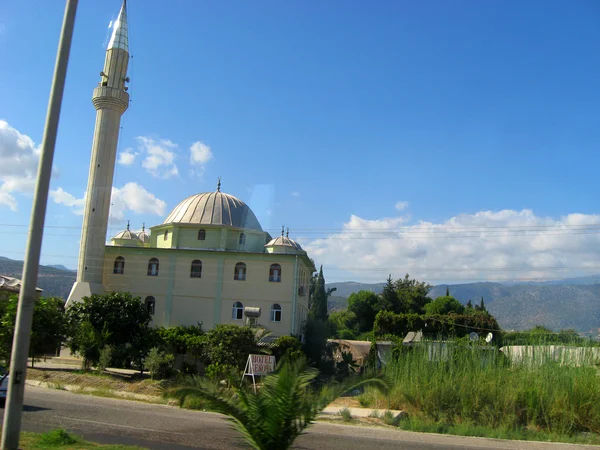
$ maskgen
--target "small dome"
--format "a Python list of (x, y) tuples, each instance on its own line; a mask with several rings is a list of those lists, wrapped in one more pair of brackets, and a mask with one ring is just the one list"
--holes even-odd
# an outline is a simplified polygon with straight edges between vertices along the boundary
[(262, 231), (261, 225), (253, 212), (244, 202), (233, 196), (225, 193), (220, 192), (220, 183), (217, 192), (203, 193), (190, 196), (177, 205), (162, 224), (169, 224), (173, 223), (226, 226), (243, 229)]
[(150, 242), (150, 237), (145, 231), (145, 224), (144, 224), (141, 231), (137, 234), (137, 236), (141, 241), (144, 244), (149, 244)]
[(299, 244), (295, 241), (285, 236), (280, 236), (278, 237), (273, 239), (266, 244), (265, 247), (271, 247), (278, 246), (291, 247), (296, 250), (300, 251), (304, 251), (303, 250)]
[(112, 240), (125, 240), (132, 241), (132, 244), (137, 244), (142, 242), (136, 233), (131, 231), (130, 228), (129, 221), (128, 221), (126, 230), (120, 232), (111, 239)]

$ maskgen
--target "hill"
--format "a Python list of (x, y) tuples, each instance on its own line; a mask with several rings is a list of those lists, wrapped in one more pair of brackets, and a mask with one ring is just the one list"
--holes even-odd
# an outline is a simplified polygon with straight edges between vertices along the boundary
[[(600, 329), (600, 275), (541, 283), (509, 284), (486, 282), (434, 286), (429, 295), (433, 298), (444, 295), (448, 286), (451, 295), (465, 304), (470, 298), (474, 304), (479, 302), (482, 296), (488, 310), (494, 315), (503, 329), (512, 330), (520, 330), (530, 328), (536, 325), (543, 325), (555, 330), (572, 328), (581, 332)], [(346, 306), (341, 298), (363, 289), (380, 293), (384, 283), (368, 284), (349, 282), (347, 283), (333, 283), (327, 287), (344, 286), (335, 293), (335, 310)]]
[[(69, 294), (76, 277), (76, 272), (69, 270), (65, 270), (49, 266), (40, 265), (39, 270), (37, 287), (43, 290), (42, 296), (54, 296), (66, 299)], [(0, 274), (22, 279), (23, 261), (18, 261), (3, 257), (0, 257)]]

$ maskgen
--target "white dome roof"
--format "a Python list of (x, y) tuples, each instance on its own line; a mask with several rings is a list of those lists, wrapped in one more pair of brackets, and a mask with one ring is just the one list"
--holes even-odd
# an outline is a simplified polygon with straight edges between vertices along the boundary
[(265, 247), (278, 246), (284, 246), (291, 247), (297, 250), (302, 251), (304, 251), (303, 250), (300, 245), (295, 241), (285, 236), (280, 236), (278, 237), (273, 239), (266, 244)]
[(179, 203), (164, 221), (163, 224), (177, 223), (190, 224), (227, 226), (244, 229), (263, 231), (261, 226), (252, 210), (242, 201), (235, 197), (217, 190), (216, 192), (202, 193), (191, 196)]

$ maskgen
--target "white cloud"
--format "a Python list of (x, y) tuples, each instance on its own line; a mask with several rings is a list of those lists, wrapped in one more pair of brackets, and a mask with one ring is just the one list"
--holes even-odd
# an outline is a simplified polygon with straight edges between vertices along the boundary
[(407, 201), (400, 201), (395, 204), (395, 209), (399, 211), (403, 211), (408, 208), (409, 204), (409, 202)]
[(85, 194), (83, 198), (79, 199), (65, 191), (60, 187), (57, 190), (50, 191), (49, 195), (55, 203), (62, 204), (73, 209), (74, 214), (79, 215), (83, 215), (85, 203)]
[(131, 212), (139, 214), (151, 214), (164, 217), (166, 209), (166, 202), (160, 199), (135, 182), (128, 182), (121, 188), (112, 187), (112, 190), (110, 215), (113, 220), (123, 220), (127, 212)]
[(484, 211), (473, 214), (462, 214), (441, 223), (422, 222), (407, 226), (406, 218), (398, 217), (369, 220), (352, 215), (341, 231), (315, 240), (300, 239), (310, 256), (322, 263), (350, 273), (355, 279), (367, 281), (383, 281), (390, 272), (396, 278), (408, 273), (415, 277), (433, 282), (445, 281), (556, 279), (571, 276), (589, 275), (600, 272), (600, 215), (571, 214), (560, 218), (538, 217), (530, 210), (504, 210), (500, 211)]
[(292, 196), (297, 198), (301, 198), (299, 197), (301, 196), (299, 192), (295, 191), (291, 193)]
[(203, 166), (207, 163), (213, 158), (213, 154), (209, 146), (205, 144), (200, 141), (197, 141), (191, 145), (190, 150), (190, 163), (193, 165), (198, 165)]
[[(111, 205), (109, 214), (111, 222), (118, 222), (123, 221), (128, 213), (143, 214), (151, 214), (160, 216), (164, 216), (166, 211), (166, 202), (158, 198), (153, 194), (149, 192), (142, 186), (134, 182), (128, 182), (122, 188), (113, 187), (111, 194)], [(60, 188), (50, 192), (50, 196), (55, 202), (72, 208), (74, 214), (82, 216), (85, 203), (85, 194), (83, 198), (77, 198)]]
[(126, 166), (128, 166), (132, 165), (135, 161), (135, 160), (139, 153), (133, 152), (131, 148), (128, 148), (119, 154), (118, 164)]
[(31, 195), (35, 188), (37, 169), (40, 153), (40, 149), (34, 145), (33, 141), (29, 136), (22, 134), (16, 129), (10, 126), (6, 121), (0, 120), (0, 203), (8, 206), (11, 210), (16, 211), (18, 206), (17, 201), (13, 194), (16, 193)]
[(174, 161), (177, 157), (176, 152), (178, 145), (169, 140), (163, 139), (154, 140), (148, 137), (140, 136), (136, 138), (140, 148), (145, 154), (142, 165), (150, 174), (158, 178), (166, 179), (179, 174), (178, 168)]

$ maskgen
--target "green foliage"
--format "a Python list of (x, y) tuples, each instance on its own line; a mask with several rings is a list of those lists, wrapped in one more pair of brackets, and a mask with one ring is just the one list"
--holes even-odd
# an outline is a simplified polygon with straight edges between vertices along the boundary
[(330, 333), (330, 332), (327, 322), (321, 321), (309, 316), (305, 325), (303, 350), (309, 360), (317, 365), (321, 364), (322, 359), (326, 357), (327, 339)]
[(457, 300), (453, 297), (449, 296), (442, 296), (437, 298), (432, 302), (427, 304), (424, 308), (426, 314), (433, 315), (445, 315), (451, 313), (463, 314), (465, 311), (465, 307)]
[(100, 351), (99, 358), (97, 369), (100, 371), (103, 371), (110, 366), (110, 365), (112, 361), (112, 352), (113, 350), (111, 346), (107, 345)]
[(401, 306), (401, 312), (411, 314), (409, 313), (423, 314), (425, 305), (427, 304), (432, 300), (427, 295), (432, 288), (432, 286), (424, 282), (420, 282), (415, 279), (411, 279), (407, 273), (403, 279), (399, 279), (395, 281), (397, 295)]
[(275, 357), (277, 362), (285, 358), (293, 362), (298, 359), (305, 357), (304, 353), (302, 350), (302, 344), (296, 337), (292, 336), (281, 336), (276, 339), (273, 344), (272, 349), (272, 353)]
[(159, 328), (158, 333), (162, 341), (173, 354), (185, 354), (189, 351), (191, 353), (202, 351), (199, 348), (203, 342), (202, 338), (205, 334), (200, 325), (195, 326), (177, 326), (165, 328)]
[(217, 364), (233, 366), (239, 371), (243, 370), (247, 361), (249, 354), (259, 353), (256, 337), (253, 329), (246, 326), (240, 326), (232, 324), (219, 324), (205, 334), (205, 351), (202, 356), (206, 365)]
[(537, 326), (529, 330), (514, 332), (504, 332), (501, 337), (502, 345), (541, 345), (564, 344), (574, 346), (600, 346), (600, 342), (587, 338), (581, 337), (576, 331), (571, 329), (555, 332), (543, 326)]
[(370, 291), (362, 291), (351, 294), (348, 299), (348, 312), (355, 314), (357, 330), (363, 332), (372, 330), (376, 315), (380, 309), (380, 300), (377, 294)]
[(138, 367), (142, 367), (142, 362), (151, 347), (156, 346), (157, 338), (156, 334), (150, 327), (151, 316), (140, 298), (134, 297), (129, 293), (114, 293), (84, 297), (81, 302), (76, 302), (69, 307), (66, 313), (69, 334), (67, 342), (72, 352), (81, 354), (88, 363), (97, 364), (99, 359), (100, 349), (109, 344), (113, 349), (113, 361), (116, 366), (129, 367), (134, 364)]
[[(180, 385), (167, 390), (165, 395), (176, 398), (182, 404), (190, 397), (199, 397), (213, 410), (229, 416), (234, 428), (239, 431), (250, 446), (257, 450), (285, 450), (291, 448), (295, 440), (315, 419), (318, 413), (334, 399), (355, 386), (347, 384), (330, 386), (318, 390), (312, 387), (319, 371), (306, 365), (305, 360), (299, 360), (292, 363), (286, 362), (280, 365), (275, 373), (266, 376), (262, 379), (261, 388), (256, 392), (246, 389), (235, 390), (223, 389), (213, 383), (198, 377), (186, 377)], [(360, 384), (371, 383), (384, 384), (381, 380), (363, 380)]]
[(383, 422), (387, 425), (396, 426), (398, 425), (398, 421), (392, 412), (388, 410), (387, 410), (383, 413), (382, 418)]
[(379, 304), (377, 308), (376, 312), (383, 310), (392, 311), (398, 313), (403, 312), (403, 308), (401, 303), (393, 280), (391, 274), (390, 274), (383, 289), (382, 293), (379, 299)]
[(392, 334), (398, 336), (405, 336), (408, 332), (421, 330), (425, 324), (424, 317), (417, 314), (397, 314), (390, 311), (382, 311), (377, 314), (373, 328), (376, 335)]
[(157, 347), (153, 347), (149, 352), (145, 359), (144, 364), (146, 368), (151, 374), (151, 379), (160, 379), (168, 377), (172, 372), (174, 360), (174, 356), (160, 351)]
[(205, 368), (206, 376), (210, 379), (220, 383), (221, 379), (226, 381), (228, 386), (230, 386), (236, 382), (239, 382), (240, 371), (234, 366), (227, 364), (214, 363), (209, 365)]
[(327, 293), (325, 289), (325, 280), (323, 274), (323, 269), (321, 265), (319, 272), (310, 308), (310, 315), (317, 320), (325, 321), (328, 316), (328, 297)]
[(349, 409), (348, 408), (344, 408), (339, 410), (339, 414), (341, 417), (343, 422), (348, 422), (352, 421), (353, 418)]
[(392, 388), (388, 396), (390, 409), (403, 409), (414, 417), (426, 418), (436, 423), (444, 423), (452, 426), (467, 423), (492, 429), (510, 429), (514, 430), (535, 429), (565, 435), (571, 435), (581, 432), (597, 433), (600, 428), (600, 386), (597, 369), (593, 365), (595, 358), (590, 348), (584, 350), (577, 366), (555, 362), (553, 353), (542, 354), (538, 364), (507, 364), (498, 351), (492, 348), (485, 350), (468, 345), (455, 345), (446, 347), (447, 352), (431, 352), (431, 344), (412, 347), (399, 358), (388, 363), (384, 369), (385, 376)]
[[(64, 312), (64, 300), (57, 298), (42, 298), (35, 301), (33, 314), (29, 352), (31, 356), (56, 352), (65, 336), (66, 326)], [(18, 296), (12, 296), (6, 299), (0, 299), (0, 361), (9, 362), (11, 353), (17, 312)]]
[(343, 339), (354, 339), (358, 331), (356, 314), (347, 309), (331, 312), (328, 319), (332, 330), (332, 337)]
[(342, 351), (340, 355), (340, 360), (336, 364), (337, 373), (338, 379), (348, 377), (351, 373), (355, 373), (358, 367), (358, 365), (354, 359), (352, 353), (348, 352)]
[(80, 442), (80, 440), (67, 432), (66, 430), (62, 429), (56, 429), (49, 432), (40, 435), (39, 443), (49, 446), (55, 446), (72, 445), (76, 444)]

